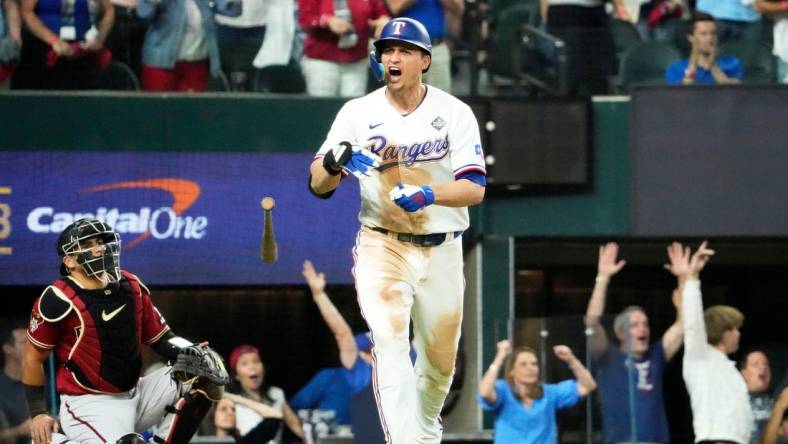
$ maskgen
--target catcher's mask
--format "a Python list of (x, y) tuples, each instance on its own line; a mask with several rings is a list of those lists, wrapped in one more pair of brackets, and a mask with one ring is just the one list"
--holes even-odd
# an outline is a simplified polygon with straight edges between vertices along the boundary
[[(109, 225), (94, 218), (84, 218), (76, 221), (67, 227), (59, 236), (57, 246), (58, 254), (61, 258), (60, 274), (65, 276), (70, 272), (62, 261), (62, 256), (76, 256), (77, 263), (82, 267), (87, 275), (101, 279), (105, 278), (109, 282), (118, 282), (120, 278), (119, 258), (120, 254), (120, 236)], [(92, 238), (96, 238), (100, 241), (97, 246), (91, 247), (85, 246), (85, 241)]]

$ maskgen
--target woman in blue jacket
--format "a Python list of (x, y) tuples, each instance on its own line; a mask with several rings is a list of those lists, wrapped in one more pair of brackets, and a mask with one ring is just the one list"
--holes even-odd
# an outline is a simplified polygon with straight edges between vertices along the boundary
[(520, 347), (516, 349), (507, 363), (503, 379), (497, 379), (502, 364), (511, 353), (511, 345), (508, 340), (498, 341), (496, 357), (485, 373), (480, 383), (478, 400), (484, 410), (493, 411), (495, 415), (494, 426), (494, 444), (557, 444), (556, 411), (576, 404), (581, 399), (596, 388), (596, 383), (591, 374), (573, 354), (570, 348), (564, 345), (555, 346), (553, 350), (556, 356), (568, 365), (576, 378), (553, 384), (545, 384), (540, 381), (538, 356), (532, 348)]
[(230, 16), (239, 16), (241, 12), (241, 0), (140, 0), (137, 6), (137, 15), (149, 22), (142, 53), (142, 86), (145, 91), (189, 91), (198, 92), (205, 91), (209, 72), (213, 76), (218, 76), (221, 70), (214, 17), (214, 13)]

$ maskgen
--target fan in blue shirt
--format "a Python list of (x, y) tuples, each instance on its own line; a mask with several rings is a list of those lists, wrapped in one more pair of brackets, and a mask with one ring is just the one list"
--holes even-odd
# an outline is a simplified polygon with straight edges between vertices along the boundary
[[(556, 356), (567, 364), (574, 375), (575, 379), (562, 381), (556, 384), (544, 384), (540, 379), (538, 358), (535, 350), (527, 347), (519, 347), (511, 354), (511, 345), (507, 339), (497, 343), (497, 355), (480, 382), (478, 400), (483, 409), (494, 412), (494, 444), (557, 444), (556, 412), (560, 409), (571, 407), (596, 388), (596, 383), (590, 373), (574, 355), (569, 347), (563, 345), (555, 346), (553, 350)], [(502, 364), (510, 354), (504, 373), (504, 379), (497, 379)]]
[(690, 58), (677, 61), (668, 66), (665, 76), (666, 82), (670, 84), (731, 84), (740, 83), (744, 77), (744, 70), (741, 62), (738, 58), (731, 56), (718, 56), (717, 35), (717, 26), (712, 16), (698, 12), (693, 18), (687, 36), (692, 48)]

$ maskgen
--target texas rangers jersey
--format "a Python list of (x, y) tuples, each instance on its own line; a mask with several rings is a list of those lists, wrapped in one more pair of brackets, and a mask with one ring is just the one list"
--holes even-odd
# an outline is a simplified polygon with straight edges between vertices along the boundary
[(56, 381), (59, 394), (76, 395), (91, 393), (118, 393), (128, 391), (136, 385), (141, 369), (140, 344), (154, 344), (169, 328), (166, 322), (151, 302), (147, 288), (132, 274), (122, 271), (122, 281), (102, 289), (90, 290), (82, 288), (76, 281), (67, 277), (57, 281), (45, 289), (41, 296), (34, 304), (27, 335), (32, 344), (39, 350), (53, 350), (59, 362)]
[(442, 90), (429, 86), (421, 104), (407, 115), (402, 115), (389, 104), (383, 87), (365, 96), (348, 101), (339, 112), (317, 156), (321, 156), (341, 141), (347, 141), (354, 145), (367, 146), (382, 158), (384, 165), (380, 172), (374, 171), (359, 180), (362, 203), (359, 218), (361, 224), (404, 233), (424, 234), (460, 231), (467, 229), (469, 222), (467, 207), (455, 208), (433, 205), (413, 213), (407, 213), (390, 200), (389, 191), (399, 182), (412, 185), (439, 185), (451, 183), (463, 174), (474, 172), (485, 174), (484, 159), (477, 122), (469, 106)]

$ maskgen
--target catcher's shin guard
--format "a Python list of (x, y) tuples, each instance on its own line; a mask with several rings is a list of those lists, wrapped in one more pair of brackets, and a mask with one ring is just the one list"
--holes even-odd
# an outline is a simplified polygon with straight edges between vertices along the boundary
[(213, 402), (201, 391), (191, 391), (179, 399), (169, 411), (174, 414), (167, 435), (163, 441), (167, 444), (188, 444), (205, 416), (208, 412)]

